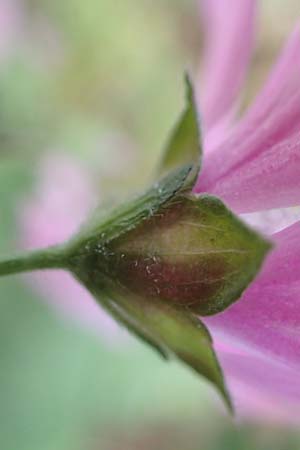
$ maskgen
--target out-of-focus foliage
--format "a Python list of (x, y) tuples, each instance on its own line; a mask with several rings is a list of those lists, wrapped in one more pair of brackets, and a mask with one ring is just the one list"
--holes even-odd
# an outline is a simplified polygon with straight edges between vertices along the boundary
[[(97, 180), (101, 192), (110, 192), (112, 187), (125, 190), (137, 182), (142, 183), (154, 167), (166, 133), (182, 106), (182, 69), (195, 64), (201, 43), (201, 35), (193, 0), (125, 0), (113, 2), (109, 0), (21, 0), (14, 44), (0, 61), (0, 251), (4, 254), (19, 246), (17, 218), (20, 204), (33, 187), (38, 161), (42, 153), (60, 149), (79, 155)], [(149, 450), (154, 448), (196, 450), (263, 450), (267, 448), (293, 450), (300, 446), (297, 431), (251, 425), (238, 428), (219, 411), (221, 404), (212, 402), (209, 387), (186, 369), (176, 364), (166, 365), (144, 346), (128, 338), (113, 342), (81, 330), (57, 317), (19, 277), (0, 280), (0, 448), (4, 450)]]

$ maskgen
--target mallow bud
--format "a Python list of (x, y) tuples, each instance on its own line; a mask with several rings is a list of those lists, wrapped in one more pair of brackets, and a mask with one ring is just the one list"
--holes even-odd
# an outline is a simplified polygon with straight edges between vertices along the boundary
[(187, 81), (187, 106), (170, 138), (158, 170), (158, 181), (142, 195), (107, 212), (96, 215), (71, 241), (61, 247), (35, 253), (26, 257), (0, 263), (0, 274), (15, 273), (22, 270), (59, 267), (69, 270), (94, 296), (101, 305), (118, 321), (140, 338), (152, 346), (165, 358), (175, 355), (214, 384), (220, 392), (230, 409), (231, 403), (222, 372), (217, 360), (209, 332), (199, 317), (219, 313), (237, 301), (259, 270), (270, 245), (266, 240), (239, 220), (219, 199), (208, 195), (194, 196), (192, 189), (200, 171), (201, 159), (201, 140), (191, 84)]
[(270, 246), (265, 240), (235, 217), (219, 199), (208, 195), (196, 196), (191, 193), (191, 182), (193, 178), (193, 166), (187, 165), (173, 172), (154, 185), (145, 195), (119, 208), (106, 219), (83, 231), (70, 246), (69, 260), (70, 268), (80, 282), (84, 284), (113, 316), (141, 338), (151, 344), (166, 358), (173, 353), (216, 385), (230, 406), (230, 401), (214, 351), (209, 333), (198, 317), (219, 313), (236, 301), (257, 273)]

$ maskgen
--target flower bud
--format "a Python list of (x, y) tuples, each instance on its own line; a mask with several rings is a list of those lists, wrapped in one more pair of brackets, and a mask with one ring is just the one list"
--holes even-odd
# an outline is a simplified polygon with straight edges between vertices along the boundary
[(219, 313), (239, 299), (242, 293), (257, 273), (271, 245), (235, 217), (218, 198), (205, 195), (198, 197), (191, 193), (199, 172), (201, 161), (200, 130), (191, 82), (186, 78), (187, 106), (169, 139), (158, 172), (165, 177), (145, 193), (134, 200), (120, 206), (105, 216), (95, 217), (70, 243), (67, 249), (68, 267), (79, 281), (84, 284), (100, 303), (117, 320), (137, 336), (156, 349), (165, 358), (175, 355), (216, 386), (231, 410), (231, 403), (222, 372), (217, 360), (209, 332), (198, 317)]
[(198, 197), (190, 193), (192, 166), (186, 166), (163, 179), (143, 196), (119, 209), (103, 222), (86, 229), (73, 244), (69, 260), (73, 273), (115, 317), (132, 331), (157, 349), (165, 356), (174, 353), (197, 371), (216, 384), (229, 404), (229, 399), (221, 372), (214, 353), (209, 333), (197, 317), (221, 312), (240, 297), (259, 269), (270, 244), (240, 221), (217, 198), (205, 195)]

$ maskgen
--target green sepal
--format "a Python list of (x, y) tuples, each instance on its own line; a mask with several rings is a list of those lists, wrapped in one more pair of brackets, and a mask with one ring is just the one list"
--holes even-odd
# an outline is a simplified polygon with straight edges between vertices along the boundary
[(106, 242), (134, 228), (138, 224), (150, 217), (165, 203), (169, 201), (177, 192), (191, 192), (198, 177), (201, 165), (202, 153), (201, 134), (193, 86), (186, 73), (185, 77), (186, 97), (186, 106), (170, 136), (156, 174), (157, 181), (143, 194), (124, 203), (116, 205), (109, 209), (99, 209), (89, 219), (72, 241), (74, 247), (78, 241), (81, 247), (84, 240), (88, 244), (94, 237), (102, 242)]
[(125, 327), (130, 332), (145, 343), (153, 348), (163, 359), (168, 360), (169, 358), (169, 354), (167, 348), (154, 336), (132, 315), (123, 307), (121, 306), (120, 302), (115, 302), (112, 296), (106, 292), (103, 288), (102, 282), (98, 283), (91, 283), (89, 277), (79, 271), (73, 273), (79, 281), (83, 282), (92, 294), (99, 302), (104, 309), (121, 325)]
[(195, 175), (197, 177), (200, 170), (202, 156), (201, 133), (200, 123), (197, 111), (194, 89), (188, 75), (185, 75), (186, 101), (186, 105), (184, 110), (170, 135), (157, 170), (159, 176), (165, 174), (181, 167), (184, 165), (189, 164), (194, 167)]
[(156, 350), (166, 360), (176, 357), (209, 381), (217, 388), (230, 412), (233, 413), (233, 407), (229, 393), (227, 389), (222, 370), (218, 362), (213, 346), (212, 339), (206, 327), (199, 318), (188, 312), (180, 311), (167, 304), (155, 301), (147, 301), (143, 298), (133, 294), (124, 286), (102, 276), (94, 277), (91, 273), (87, 277), (87, 272), (78, 270), (75, 273), (77, 279), (85, 285), (104, 308), (120, 323), (135, 335)]
[(80, 252), (85, 246), (89, 247), (95, 245), (99, 246), (106, 244), (111, 241), (132, 230), (139, 225), (156, 214), (158, 210), (178, 193), (182, 193), (189, 192), (195, 181), (194, 172), (194, 167), (191, 165), (186, 165), (163, 177), (160, 181), (154, 183), (145, 193), (109, 210), (103, 210), (96, 212), (73, 239), (69, 242), (69, 247), (72, 247), (72, 254), (76, 248)]
[[(77, 242), (70, 255), (70, 267), (75, 275), (113, 316), (137, 336), (153, 347), (165, 358), (170, 354), (174, 354), (215, 385), (230, 406), (230, 400), (208, 331), (197, 317), (219, 313), (239, 299), (243, 292), (258, 272), (265, 256), (270, 248), (270, 244), (231, 213), (219, 199), (208, 195), (196, 196), (186, 191), (190, 171), (186, 168), (184, 172), (179, 171), (174, 179), (176, 183), (170, 183), (170, 177), (164, 179), (163, 186), (168, 187), (169, 194), (161, 204), (154, 195), (150, 214), (134, 215), (132, 207), (128, 204), (128, 215), (125, 206), (122, 215), (111, 221), (107, 230), (118, 230), (106, 235), (107, 241), (95, 233), (79, 247)], [(129, 227), (130, 217), (134, 217), (134, 224)]]
[(192, 192), (201, 165), (201, 150), (199, 126), (192, 84), (186, 78), (187, 106), (170, 138), (158, 170), (161, 179), (142, 195), (111, 210), (96, 215), (68, 245), (68, 267), (80, 282), (84, 284), (102, 305), (114, 318), (167, 359), (171, 354), (175, 355), (215, 385), (231, 410), (231, 403), (222, 372), (217, 360), (209, 332), (198, 317), (219, 313), (237, 301), (258, 272), (265, 257), (271, 246), (266, 240), (242, 222), (217, 198), (208, 195), (194, 196)]

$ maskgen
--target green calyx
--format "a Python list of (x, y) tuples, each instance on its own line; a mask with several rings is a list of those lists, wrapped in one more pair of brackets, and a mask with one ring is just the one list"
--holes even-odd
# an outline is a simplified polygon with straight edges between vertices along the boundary
[(219, 313), (240, 299), (243, 292), (259, 271), (265, 257), (271, 246), (266, 240), (243, 223), (217, 198), (207, 195), (196, 196), (192, 193), (201, 165), (201, 135), (191, 82), (186, 78), (187, 105), (169, 140), (158, 169), (160, 180), (142, 195), (103, 214), (96, 214), (70, 242), (61, 247), (44, 250), (0, 263), (0, 275), (47, 268), (63, 268), (70, 271), (93, 294), (95, 298), (117, 321), (128, 328), (131, 332), (158, 351), (166, 359), (175, 356), (208, 380), (218, 389), (231, 411), (232, 405), (221, 368), (218, 362), (209, 332), (199, 317)]
[(243, 223), (218, 199), (208, 195), (196, 196), (191, 193), (198, 176), (201, 163), (200, 131), (192, 87), (187, 78), (187, 105), (169, 140), (159, 167), (159, 174), (164, 177), (152, 186), (146, 193), (114, 210), (107, 216), (90, 222), (70, 244), (70, 268), (78, 280), (86, 286), (105, 309), (134, 334), (157, 350), (164, 358), (177, 357), (214, 384), (223, 397), (230, 410), (232, 406), (222, 371), (217, 359), (209, 332), (198, 317), (219, 313), (237, 301), (258, 272), (271, 244)]
[(166, 358), (175, 355), (214, 384), (221, 393), (230, 409), (231, 403), (222, 372), (217, 360), (209, 333), (199, 317), (219, 313), (238, 300), (258, 271), (266, 254), (270, 248), (270, 244), (235, 217), (218, 198), (206, 195), (197, 197), (186, 190), (186, 182), (190, 186), (189, 175), (191, 170), (187, 167), (164, 179), (153, 189), (173, 192), (162, 199), (158, 196), (145, 194), (147, 207), (134, 210), (131, 203), (123, 207), (122, 214), (116, 216), (115, 221), (98, 225), (96, 233), (92, 233), (82, 241), (75, 241), (69, 260), (71, 269), (77, 279), (87, 287), (104, 307), (120, 322), (136, 335), (151, 345)]

